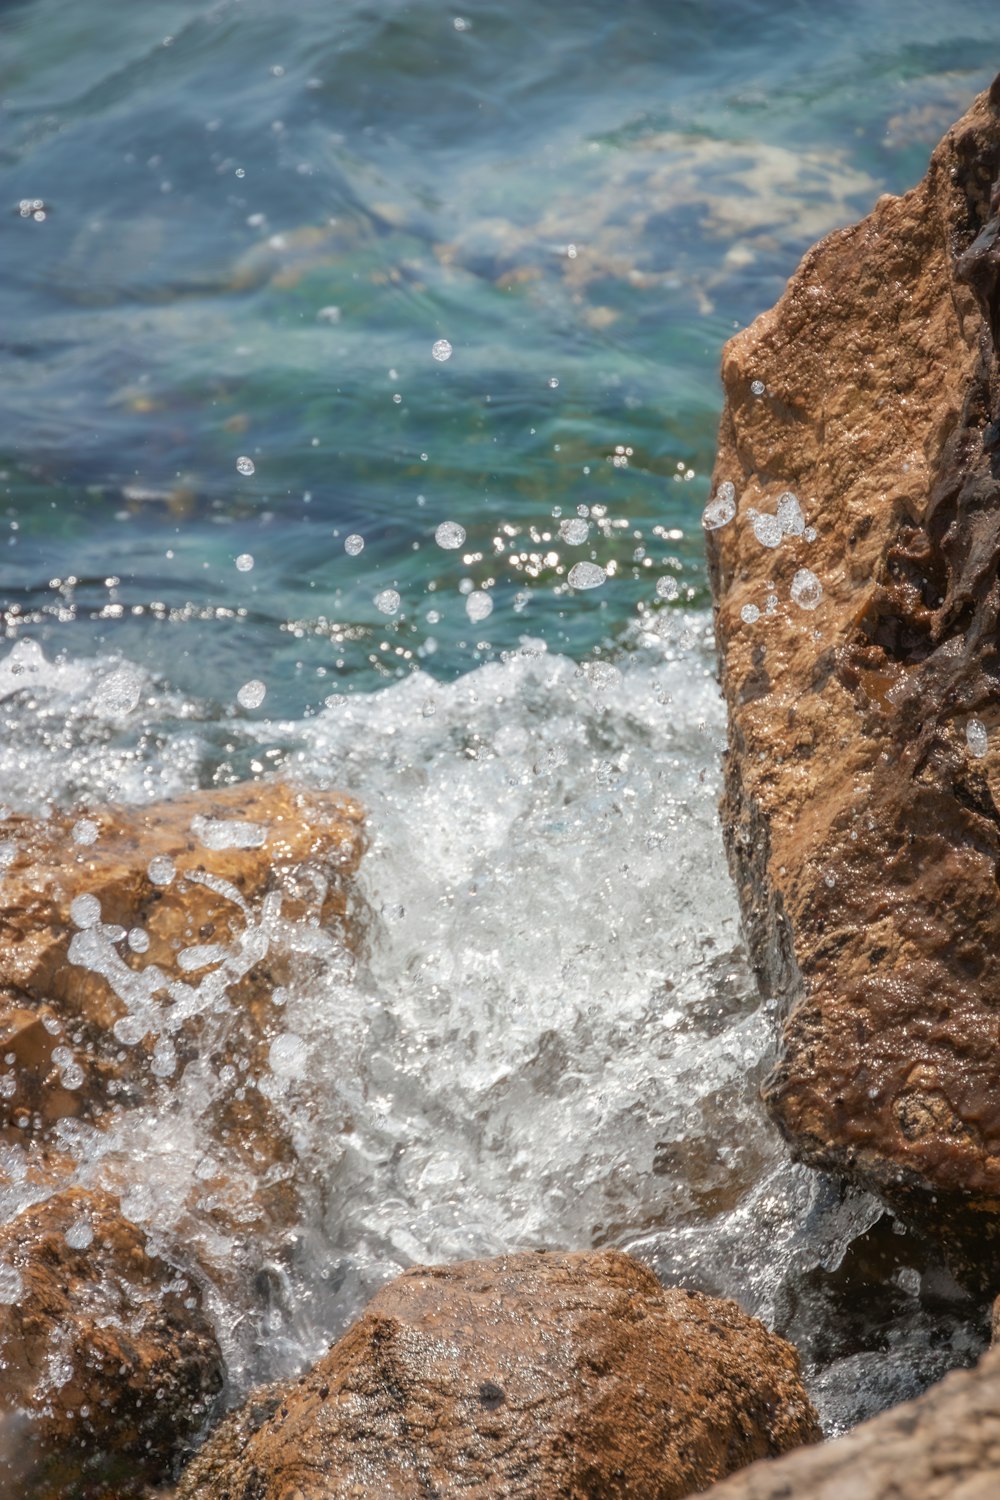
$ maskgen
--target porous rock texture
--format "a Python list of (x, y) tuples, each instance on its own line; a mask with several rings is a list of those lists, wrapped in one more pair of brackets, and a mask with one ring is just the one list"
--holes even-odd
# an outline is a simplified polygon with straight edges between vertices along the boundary
[(778, 304), (728, 343), (723, 356), (725, 403), (714, 483), (736, 491), (736, 518), (707, 534), (722, 679), (731, 725), (722, 816), (752, 956), (763, 985), (789, 1002), (780, 1059), (764, 1090), (770, 1110), (801, 1160), (849, 1174), (943, 1220), (967, 1207), (984, 1223), (1000, 1205), (1000, 673), (1000, 78), (935, 149), (925, 181), (901, 198), (883, 197), (865, 221), (825, 238), (806, 255)]
[(406, 1272), (376, 1295), (361, 1318), (306, 1376), (284, 1388), (269, 1387), (219, 1429), (182, 1477), (176, 1500), (425, 1500), (462, 1495), (470, 1500), (615, 1500), (678, 1500), (755, 1459), (818, 1439), (817, 1420), (799, 1380), (796, 1352), (731, 1303), (661, 1287), (652, 1273), (617, 1251), (572, 1254), (534, 1253)]
[(193, 1282), (147, 1250), (144, 1234), (121, 1215), (116, 1199), (105, 1193), (70, 1188), (21, 1213), (0, 1228), (0, 1495), (26, 1500), (126, 1500), (167, 1475), (185, 1443), (202, 1424), (222, 1384), (222, 1357)]
[(53, 1127), (70, 1116), (100, 1127), (134, 1105), (166, 1100), (183, 1068), (199, 1053), (216, 1078), (227, 1068), (232, 1088), (212, 1087), (204, 1127), (257, 1182), (253, 1193), (236, 1205), (226, 1202), (226, 1183), (217, 1184), (221, 1218), (240, 1212), (249, 1224), (290, 1223), (296, 1210), (288, 1173), (266, 1171), (291, 1153), (267, 1098), (252, 1086), (267, 1071), (270, 1042), (281, 1024), (273, 993), (288, 977), (289, 943), (311, 923), (351, 941), (346, 914), (350, 880), (363, 850), (362, 812), (356, 802), (332, 792), (306, 792), (274, 780), (204, 791), (141, 808), (105, 808), (41, 818), (13, 815), (0, 820), (0, 1141), (31, 1147), (41, 1177), (57, 1178), (69, 1167)]
[(990, 1350), (974, 1370), (954, 1371), (921, 1396), (860, 1425), (842, 1438), (759, 1465), (708, 1489), (706, 1500), (995, 1500), (1000, 1493), (1000, 1350)]

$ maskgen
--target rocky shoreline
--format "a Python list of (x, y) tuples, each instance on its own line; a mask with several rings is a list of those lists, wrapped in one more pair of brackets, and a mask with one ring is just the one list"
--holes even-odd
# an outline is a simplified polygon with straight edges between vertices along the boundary
[[(349, 799), (266, 781), (152, 806), (0, 821), (0, 1057), (2, 1185), (19, 1205), (0, 1232), (0, 1493), (30, 1500), (143, 1500), (176, 1483), (176, 1500), (336, 1500), (341, 1497), (564, 1496), (675, 1500), (696, 1491), (755, 1500), (852, 1494), (863, 1500), (984, 1500), (1000, 1480), (999, 1356), (825, 1445), (791, 1346), (729, 1302), (661, 1286), (649, 1270), (616, 1251), (532, 1253), (411, 1270), (388, 1284), (306, 1375), (259, 1390), (223, 1420), (225, 1357), (204, 1302), (213, 1280), (243, 1275), (295, 1228), (307, 1165), (269, 1100), (270, 1080), (295, 1078), (302, 1044), (282, 1018), (282, 989), (292, 968), (323, 959), (295, 946), (295, 928), (357, 945), (349, 895), (364, 848), (363, 811)], [(998, 955), (1000, 948), (1000, 736), (996, 735), (1000, 576), (1000, 78), (936, 149), (924, 184), (811, 250), (778, 306), (729, 343), (715, 491), (706, 513), (722, 680), (731, 722), (723, 826), (760, 984), (788, 1006), (781, 1056), (765, 1092), (770, 1111), (799, 1159), (875, 1189), (937, 1241), (957, 1275), (994, 1292), (1000, 1174)], [(104, 1159), (100, 1184), (80, 1186), (80, 1165), (132, 1111), (172, 1112), (181, 1078), (192, 1099), (210, 1077), (198, 1123), (210, 1150), (177, 1215), (189, 1231), (173, 1245), (155, 1244), (128, 1216), (143, 1181), (126, 1151)]]

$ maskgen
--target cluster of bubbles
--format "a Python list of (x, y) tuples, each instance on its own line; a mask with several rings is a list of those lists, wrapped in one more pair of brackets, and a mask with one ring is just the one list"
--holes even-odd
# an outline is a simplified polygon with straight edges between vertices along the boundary
[[(788, 537), (801, 538), (808, 543), (816, 539), (815, 529), (807, 526), (798, 497), (789, 489), (779, 494), (774, 514), (751, 508), (746, 512), (755, 538), (766, 549), (775, 549)], [(737, 501), (735, 487), (731, 481), (723, 481), (705, 507), (702, 518), (703, 527), (709, 531), (718, 530), (730, 524), (737, 515)], [(800, 608), (811, 611), (817, 608), (823, 597), (822, 583), (813, 571), (803, 567), (795, 572), (790, 585), (791, 600)], [(757, 605), (748, 603), (741, 608), (740, 615), (745, 624), (754, 624), (760, 619), (761, 611)], [(769, 594), (766, 603), (766, 614), (776, 613), (778, 596)]]

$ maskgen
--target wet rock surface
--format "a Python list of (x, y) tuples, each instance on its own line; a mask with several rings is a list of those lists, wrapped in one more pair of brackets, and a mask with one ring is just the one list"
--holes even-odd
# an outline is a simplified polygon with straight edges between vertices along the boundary
[(826, 1444), (783, 1457), (772, 1464), (757, 1464), (707, 1491), (712, 1500), (993, 1500), (1000, 1491), (1000, 1350), (987, 1353), (975, 1370), (953, 1372), (923, 1395), (857, 1427), (850, 1434)]
[(109, 1194), (70, 1188), (25, 1211), (0, 1228), (0, 1494), (27, 1500), (94, 1500), (114, 1494), (120, 1500), (145, 1493), (145, 1486), (169, 1475), (184, 1446), (204, 1423), (222, 1384), (222, 1357), (194, 1281), (148, 1250), (143, 1233), (122, 1216), (116, 1199)]
[[(114, 808), (41, 820), (14, 815), (0, 822), (4, 866), (0, 905), (0, 1141), (33, 1146), (43, 1172), (60, 1171), (60, 1156), (51, 1150), (60, 1123), (71, 1120), (102, 1129), (134, 1105), (168, 1103), (178, 1077), (196, 1057), (214, 1078), (232, 1076), (230, 1089), (212, 1089), (204, 1126), (259, 1181), (252, 1200), (241, 1204), (250, 1222), (288, 1224), (294, 1216), (294, 1190), (280, 1166), (294, 1156), (257, 1084), (267, 1072), (280, 1008), (274, 996), (288, 976), (288, 941), (313, 927), (347, 933), (348, 884), (362, 851), (361, 810), (352, 800), (331, 793), (298, 791), (279, 781), (197, 793), (140, 809)], [(219, 1184), (219, 1219), (231, 1222), (234, 1209)], [(128, 1163), (114, 1186), (128, 1187)]]
[(796, 1352), (731, 1303), (662, 1288), (649, 1271), (617, 1251), (584, 1254), (534, 1253), (409, 1271), (378, 1292), (363, 1316), (299, 1382), (262, 1391), (219, 1429), (182, 1477), (177, 1500), (222, 1500), (226, 1496), (318, 1500), (335, 1497), (519, 1496), (682, 1497), (760, 1456), (782, 1452), (819, 1437), (814, 1413), (799, 1380)]
[(790, 1004), (779, 1063), (764, 1090), (770, 1109), (799, 1158), (853, 1177), (950, 1224), (1000, 1203), (1000, 1095), (995, 1082), (1000, 1033), (1000, 699), (1000, 578), (1000, 79), (940, 142), (924, 183), (902, 198), (882, 198), (869, 218), (822, 241), (803, 259), (780, 302), (727, 345), (723, 361), (725, 398), (708, 543), (722, 677), (731, 722), (723, 823), (753, 957), (761, 983)]

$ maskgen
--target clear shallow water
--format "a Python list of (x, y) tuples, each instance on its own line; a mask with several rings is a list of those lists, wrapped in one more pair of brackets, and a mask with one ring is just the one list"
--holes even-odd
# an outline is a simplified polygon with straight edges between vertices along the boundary
[[(372, 845), (358, 889), (370, 915), (365, 957), (352, 972), (338, 952), (287, 1000), (289, 1031), (308, 1046), (307, 1088), (274, 1087), (316, 1180), (294, 1240), (257, 1249), (238, 1286), (208, 1286), (235, 1393), (316, 1353), (383, 1278), (405, 1263), (528, 1245), (624, 1244), (673, 1279), (732, 1294), (797, 1340), (831, 1429), (902, 1397), (979, 1347), (969, 1307), (868, 1199), (850, 1200), (788, 1162), (755, 1101), (776, 1021), (747, 976), (714, 810), (725, 723), (713, 684), (700, 525), (719, 409), (719, 346), (775, 297), (808, 243), (920, 177), (931, 145), (1000, 64), (1000, 16), (993, 5), (855, 4), (830, 15), (811, 4), (471, 6), (188, 4), (122, 9), (28, 0), (0, 18), (0, 588), (0, 803), (17, 808), (148, 798), (279, 769), (308, 783), (355, 789), (367, 804)], [(172, 1126), (139, 1113), (89, 1156), (82, 1179), (117, 1181), (121, 1160), (143, 1162), (126, 1207), (176, 1254), (181, 1202), (208, 1154), (193, 1079)], [(581, 560), (609, 570), (600, 588), (570, 591), (566, 575)], [(468, 533), (453, 551), (434, 540), (446, 520)], [(258, 708), (236, 699), (250, 678), (267, 688)], [(493, 612), (473, 621), (467, 601), (486, 593)], [(583, 542), (559, 534), (571, 518), (590, 528)], [(395, 615), (373, 603), (388, 588), (401, 596)], [(31, 1198), (15, 1181), (6, 1212)]]

